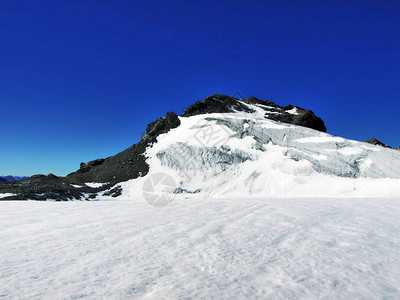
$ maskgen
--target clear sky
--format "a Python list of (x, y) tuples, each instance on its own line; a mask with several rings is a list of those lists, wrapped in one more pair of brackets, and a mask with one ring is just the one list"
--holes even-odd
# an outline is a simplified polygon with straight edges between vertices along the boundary
[(245, 97), (253, 96), (273, 101), (281, 105), (293, 104), (312, 110), (325, 121), (329, 133), (357, 140), (364, 140), (373, 136), (394, 147), (400, 145), (400, 1), (283, 1), (197, 1), (47, 0), (1, 0), (0, 5), (0, 175), (67, 174), (79, 168), (80, 162), (113, 155), (138, 142), (148, 123), (170, 110), (180, 114), (189, 105), (214, 93), (233, 95), (238, 91)]

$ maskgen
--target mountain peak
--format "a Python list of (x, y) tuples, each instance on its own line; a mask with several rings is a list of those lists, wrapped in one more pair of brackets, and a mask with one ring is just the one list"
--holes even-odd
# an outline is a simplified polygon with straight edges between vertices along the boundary
[[(397, 152), (326, 134), (324, 122), (311, 111), (293, 105), (281, 106), (273, 102), (252, 97), (241, 99), (219, 94), (215, 94), (188, 106), (180, 117), (172, 112), (149, 123), (140, 141), (116, 155), (81, 164), (78, 170), (64, 177), (37, 175), (22, 181), (1, 183), (0, 188), (0, 200), (34, 199), (39, 200), (53, 199), (58, 200), (80, 199), (86, 200), (104, 197), (117, 197), (122, 194), (131, 197), (142, 197), (145, 187), (153, 197), (154, 190), (145, 184), (153, 185), (166, 178), (170, 180), (168, 188), (174, 194), (200, 194), (206, 196), (213, 195), (274, 196), (311, 196), (371, 195), (370, 188), (376, 180), (387, 179), (380, 189), (373, 188), (374, 196), (383, 192), (391, 194), (395, 191), (385, 188), (400, 178), (399, 168), (400, 156)], [(321, 180), (331, 188), (314, 190), (316, 186), (320, 186)], [(375, 139), (369, 139), (371, 144), (384, 144)]]
[(257, 111), (262, 114), (264, 118), (285, 123), (308, 127), (319, 131), (326, 132), (326, 128), (322, 119), (318, 117), (311, 111), (297, 106), (289, 105), (282, 107), (271, 101), (265, 100), (261, 100), (255, 97), (250, 97), (246, 99), (238, 99), (230, 96), (219, 94), (215, 94), (207, 97), (202, 101), (198, 101), (188, 107), (182, 114), (183, 117), (189, 117), (201, 114), (218, 113), (231, 113), (235, 112), (254, 113)]

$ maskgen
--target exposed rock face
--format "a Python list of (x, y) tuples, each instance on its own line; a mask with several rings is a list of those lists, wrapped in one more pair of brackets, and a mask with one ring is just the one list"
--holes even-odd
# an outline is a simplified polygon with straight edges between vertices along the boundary
[(294, 115), (287, 112), (289, 109), (283, 108), (284, 112), (282, 114), (278, 114), (268, 115), (268, 118), (273, 120), (282, 122), (306, 127), (314, 129), (319, 131), (326, 132), (326, 128), (324, 122), (311, 111), (310, 110), (306, 110), (296, 107), (297, 109), (298, 115)]
[(168, 132), (171, 129), (179, 126), (180, 122), (178, 117), (174, 112), (169, 112), (163, 117), (157, 119), (149, 124), (145, 133), (143, 134), (140, 142), (115, 155), (105, 159), (99, 159), (86, 163), (81, 163), (81, 168), (75, 172), (67, 175), (67, 178), (77, 183), (81, 184), (87, 182), (102, 182), (113, 183), (113, 184), (142, 176), (148, 173), (148, 167), (143, 154), (148, 146), (155, 142), (157, 137), (161, 134)]
[(46, 175), (35, 175), (25, 180), (3, 183), (0, 187), (0, 193), (10, 193), (15, 195), (1, 199), (4, 200), (27, 200), (25, 199), (40, 200), (52, 199), (59, 200), (69, 200), (78, 199), (87, 200), (95, 197), (97, 192), (113, 186), (110, 184), (97, 188), (92, 188), (85, 185), (82, 186), (72, 185), (72, 182), (65, 177), (58, 177), (52, 174)]
[(214, 113), (227, 113), (237, 111), (252, 112), (252, 110), (242, 103), (242, 101), (235, 98), (224, 95), (215, 94), (215, 95), (207, 97), (202, 101), (197, 101), (192, 105), (191, 105), (183, 112), (182, 117), (188, 117), (201, 114)]
[[(145, 160), (144, 153), (147, 147), (156, 141), (157, 136), (179, 126), (180, 122), (178, 116), (174, 113), (167, 113), (167, 115), (152, 122), (148, 125), (147, 129), (140, 142), (113, 156), (103, 159), (98, 159), (85, 163), (80, 163), (80, 169), (64, 177), (58, 177), (51, 174), (47, 176), (41, 175), (37, 175), (23, 181), (3, 183), (0, 189), (0, 193), (12, 193), (16, 195), (0, 199), (3, 200), (12, 200), (16, 199), (20, 200), (31, 199), (37, 200), (54, 199), (59, 200), (82, 199), (87, 199), (94, 198), (98, 192), (105, 191), (107, 195), (118, 196), (121, 191), (116, 188), (106, 191), (117, 183), (142, 176), (146, 175), (149, 168)], [(106, 183), (102, 186), (97, 188), (92, 188), (84, 184), (92, 182)]]
[[(77, 199), (90, 199), (96, 197), (97, 193), (104, 191), (108, 195), (118, 196), (121, 191), (116, 184), (120, 182), (146, 175), (150, 171), (144, 155), (147, 148), (157, 141), (158, 136), (180, 125), (180, 121), (176, 113), (170, 112), (163, 117), (157, 119), (149, 124), (140, 141), (127, 149), (113, 156), (103, 159), (98, 159), (85, 163), (81, 163), (78, 170), (64, 177), (58, 177), (51, 174), (47, 176), (37, 175), (25, 180), (14, 182), (7, 182), (0, 185), (0, 193), (11, 193), (15, 195), (0, 200), (29, 199), (41, 200), (50, 199), (62, 200)], [(307, 127), (325, 132), (326, 128), (323, 121), (312, 112), (292, 105), (282, 107), (272, 102), (260, 100), (254, 97), (240, 100), (232, 97), (216, 94), (189, 106), (183, 113), (183, 118), (201, 114), (214, 113), (244, 112), (251, 113), (255, 111), (248, 104), (256, 105), (265, 114), (264, 117), (273, 120)], [(85, 185), (92, 182), (105, 183), (100, 187), (95, 188)]]
[(139, 177), (142, 174), (147, 174), (148, 168), (143, 155), (147, 145), (145, 142), (141, 141), (140, 142), (113, 156), (104, 159), (100, 159), (86, 163), (81, 163), (81, 168), (75, 172), (67, 175), (67, 179), (74, 183), (79, 184), (90, 182), (115, 183)]
[(387, 145), (373, 137), (369, 139), (364, 141), (364, 142), (369, 143), (375, 145), (377, 145), (388, 148), (392, 148), (391, 147)]
[(323, 120), (316, 116), (311, 110), (307, 110), (296, 106), (290, 105), (282, 107), (270, 101), (265, 101), (258, 99), (255, 97), (251, 97), (247, 99), (238, 99), (224, 95), (215, 94), (206, 98), (203, 102), (198, 101), (194, 104), (188, 107), (181, 116), (187, 117), (202, 114), (219, 112), (217, 113), (241, 112), (239, 111), (248, 112), (255, 112), (245, 104), (254, 104), (265, 111), (265, 118), (272, 119), (272, 120), (311, 128), (319, 131), (326, 132), (326, 128)]
[(159, 118), (152, 122), (148, 124), (146, 131), (147, 132), (142, 135), (142, 139), (144, 142), (151, 143), (156, 142), (156, 138), (161, 134), (166, 133), (171, 129), (178, 127), (180, 125), (180, 121), (177, 115), (173, 112), (169, 112), (163, 117)]

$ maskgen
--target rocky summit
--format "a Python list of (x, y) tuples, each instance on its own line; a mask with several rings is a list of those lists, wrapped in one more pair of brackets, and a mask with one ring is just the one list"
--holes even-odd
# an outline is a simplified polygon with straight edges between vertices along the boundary
[[(189, 106), (182, 115), (184, 117), (188, 117), (201, 114), (212, 113), (220, 113), (243, 112), (250, 113), (255, 112), (254, 107), (255, 106), (263, 111), (265, 118), (280, 122), (303, 126), (314, 129), (319, 131), (326, 132), (326, 128), (323, 120), (315, 115), (311, 110), (307, 110), (293, 105), (289, 105), (282, 107), (270, 101), (260, 100), (255, 97), (251, 97), (247, 99), (238, 99), (224, 95), (215, 94), (217, 95), (209, 96), (202, 101), (198, 101), (194, 104)], [(248, 104), (254, 105), (252, 107), (248, 105)]]

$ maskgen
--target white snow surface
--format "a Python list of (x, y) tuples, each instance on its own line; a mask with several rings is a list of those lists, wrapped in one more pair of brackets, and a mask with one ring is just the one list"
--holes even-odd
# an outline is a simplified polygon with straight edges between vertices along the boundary
[(85, 183), (86, 186), (93, 188), (97, 188), (102, 186), (108, 183), (100, 183), (92, 182), (90, 183)]
[(80, 188), (83, 186), (79, 185), (71, 184), (70, 185), (76, 188)]
[(15, 196), (15, 194), (11, 193), (0, 193), (0, 199), (3, 198), (13, 196)]
[(285, 111), (288, 113), (298, 115), (299, 114), (296, 107), (293, 108), (293, 109)]
[(265, 111), (255, 105), (248, 105), (256, 113), (242, 113), (208, 114), (189, 117), (180, 117), (181, 125), (167, 133), (159, 136), (157, 143), (147, 150), (146, 155), (150, 170), (146, 176), (123, 183), (123, 198), (141, 197), (144, 182), (156, 174), (165, 174), (172, 178), (179, 193), (190, 193), (192, 197), (222, 198), (229, 197), (273, 197), (278, 198), (307, 197), (400, 197), (400, 151), (395, 150), (346, 139), (304, 127), (272, 121), (264, 117)]
[(248, 199), (218, 199), (182, 198), (161, 209), (148, 205), (143, 199), (82, 202), (0, 202), (0, 299), (7, 299), (187, 299), (196, 298), (234, 299), (400, 299), (400, 199)]

